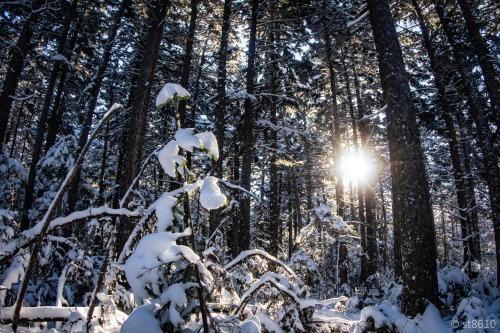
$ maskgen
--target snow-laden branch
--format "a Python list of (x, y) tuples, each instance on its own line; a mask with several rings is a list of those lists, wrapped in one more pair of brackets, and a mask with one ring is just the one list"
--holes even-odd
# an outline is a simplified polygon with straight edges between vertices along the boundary
[(249, 258), (255, 256), (259, 256), (277, 264), (281, 266), (294, 278), (298, 278), (294, 271), (290, 269), (287, 265), (280, 260), (266, 252), (258, 249), (251, 250), (247, 250), (242, 252), (233, 260), (226, 265), (225, 268), (228, 271), (235, 266), (243, 262)]
[(350, 28), (354, 26), (362, 21), (368, 17), (369, 17), (369, 11), (367, 10), (365, 10), (362, 14), (355, 19), (347, 23), (347, 28)]
[(24, 297), (26, 293), (30, 279), (38, 260), (38, 254), (42, 247), (42, 243), (49, 230), (53, 217), (60, 205), (64, 196), (82, 164), (85, 156), (94, 140), (106, 123), (122, 106), (115, 102), (107, 112), (106, 112), (80, 153), (73, 167), (68, 172), (62, 184), (41, 221), (39, 222), (40, 228), (34, 243), (31, 256), (28, 265), (27, 265), (24, 277), (19, 289), (12, 321), (12, 327), (13, 331), (16, 331), (20, 319), (20, 315), (23, 303)]
[(127, 191), (119, 203), (119, 207), (123, 207), (128, 197), (132, 191), (132, 190), (138, 182), (148, 164), (152, 157), (157, 155), (159, 150), (162, 149), (163, 145), (161, 145), (161, 146), (153, 151), (146, 159), (142, 164), (141, 168), (138, 174), (135, 178), (132, 183), (127, 190)]
[[(64, 217), (59, 217), (51, 221), (49, 227), (48, 225), (47, 233), (49, 233), (59, 229), (64, 226), (81, 221), (90, 217), (95, 217), (105, 215), (109, 215), (133, 217), (139, 215), (139, 212), (135, 211), (131, 211), (125, 208), (115, 209), (104, 206), (94, 208), (89, 208), (85, 210), (74, 212)], [(22, 248), (31, 245), (38, 237), (41, 233), (44, 221), (42, 220), (30, 229), (26, 230), (21, 233), (19, 238), (5, 245), (4, 247), (0, 248), (0, 264), (1, 264), (15, 254)]]
[[(24, 321), (34, 322), (37, 321), (67, 321), (70, 316), (74, 313), (79, 313), (83, 316), (87, 314), (88, 307), (68, 307), (46, 306), (38, 306), (36, 307), (27, 307), (23, 308), (20, 314), (20, 319)], [(11, 322), (14, 311), (14, 307), (4, 307), (0, 313), (0, 322), (7, 324)]]
[(238, 190), (252, 197), (258, 201), (258, 202), (262, 203), (261, 199), (257, 196), (248, 190), (242, 187), (228, 182), (221, 179), (218, 179), (218, 183), (219, 182), (225, 185), (226, 187)]
[[(304, 299), (300, 298), (297, 294), (291, 287), (291, 285), (288, 280), (284, 277), (278, 274), (268, 272), (259, 278), (244, 294), (240, 299), (240, 301), (236, 304), (236, 308), (234, 314), (238, 313), (250, 301), (251, 297), (255, 295), (257, 291), (264, 287), (265, 285), (269, 284), (280, 291), (282, 295), (289, 298), (297, 304), (301, 310), (313, 307), (319, 302), (313, 299)], [(288, 286), (284, 285), (288, 283)]]
[(301, 131), (288, 127), (278, 125), (274, 124), (270, 121), (261, 119), (255, 123), (263, 127), (268, 127), (275, 131), (282, 131), (288, 134), (294, 135), (302, 137), (307, 137), (307, 135), (305, 132)]

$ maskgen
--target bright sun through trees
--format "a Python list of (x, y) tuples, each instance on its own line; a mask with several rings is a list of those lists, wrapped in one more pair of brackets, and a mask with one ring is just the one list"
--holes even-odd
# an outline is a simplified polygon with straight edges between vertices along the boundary
[(342, 156), (340, 163), (340, 174), (350, 180), (355, 181), (365, 181), (369, 179), (372, 175), (374, 171), (374, 166), (370, 158), (366, 154), (362, 152), (357, 153), (349, 154)]

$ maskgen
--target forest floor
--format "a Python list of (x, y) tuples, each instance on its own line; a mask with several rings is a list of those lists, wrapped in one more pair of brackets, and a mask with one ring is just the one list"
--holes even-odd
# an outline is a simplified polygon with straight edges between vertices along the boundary
[[(374, 318), (376, 327), (381, 328), (383, 324), (393, 324), (391, 332), (418, 333), (452, 333), (453, 321), (443, 320), (435, 307), (429, 307), (423, 315), (411, 320), (399, 314), (391, 307), (387, 305), (367, 307), (360, 312), (347, 313), (325, 307), (316, 309), (312, 319), (317, 328), (316, 332), (342, 332), (361, 333), (367, 329), (362, 319), (368, 316)], [(82, 323), (86, 315), (87, 308), (53, 307), (28, 307), (23, 309), (22, 316), (53, 318), (64, 315), (70, 311), (69, 319), (66, 323), (56, 322), (40, 322), (20, 325), (17, 333), (84, 333), (88, 332), (97, 333), (119, 333), (123, 322), (127, 317), (126, 313), (116, 310), (112, 316), (107, 315), (106, 321), (101, 327), (96, 321), (89, 331)], [(11, 325), (0, 325), (0, 333), (13, 333)], [(237, 327), (230, 328), (222, 327), (224, 332), (230, 333), (241, 332)], [(182, 332), (190, 333), (197, 331), (201, 326), (191, 327)], [(10, 308), (3, 308), (1, 317), (5, 318), (11, 310)], [(500, 331), (493, 329), (480, 332), (492, 333)], [(273, 329), (265, 332), (279, 332)], [(463, 332), (476, 332), (471, 329)], [(217, 321), (222, 318), (214, 317)], [(101, 316), (97, 312), (95, 316)], [(263, 326), (267, 323), (262, 321)]]

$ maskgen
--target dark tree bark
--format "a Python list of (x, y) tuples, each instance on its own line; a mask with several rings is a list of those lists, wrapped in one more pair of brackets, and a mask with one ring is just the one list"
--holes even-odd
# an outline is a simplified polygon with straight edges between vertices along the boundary
[[(378, 268), (377, 228), (377, 223), (375, 215), (375, 196), (373, 188), (374, 183), (373, 178), (376, 175), (371, 175), (364, 179), (358, 180), (358, 186), (361, 185), (363, 187), (362, 192), (358, 189), (362, 194), (360, 201), (365, 200), (365, 215), (364, 213), (366, 244), (366, 278), (376, 273)], [(363, 100), (361, 96), (361, 90), (355, 64), (352, 64), (352, 73), (357, 104), (357, 119), (353, 123), (353, 133), (356, 134), (355, 128), (358, 128), (361, 141), (361, 148), (354, 147), (360, 152), (367, 151), (369, 154), (373, 148), (370, 142), (370, 128), (365, 118), (365, 109)], [(350, 86), (348, 77), (346, 74), (346, 84), (350, 94)], [(354, 108), (351, 106), (351, 116), (354, 120)], [(344, 64), (344, 71), (348, 73), (348, 68)], [(350, 105), (353, 105), (352, 101), (352, 97), (349, 96)], [(374, 169), (374, 173), (378, 172)], [(361, 203), (360, 210), (361, 212)]]
[(469, 38), (474, 48), (484, 78), (484, 82), (490, 99), (492, 111), (498, 118), (500, 107), (500, 83), (494, 65), (493, 65), (495, 57), (489, 50), (486, 42), (480, 32), (480, 27), (478, 23), (479, 20), (471, 7), (472, 2), (467, 0), (457, 0), (465, 20)]
[(472, 114), (476, 127), (479, 145), (483, 154), (483, 160), (485, 168), (485, 176), (488, 187), (489, 196), (491, 208), (496, 247), (497, 279), (497, 286), (500, 286), (500, 244), (500, 164), (500, 146), (498, 143), (498, 128), (494, 125), (498, 125), (500, 105), (500, 85), (497, 74), (493, 65), (494, 56), (489, 51), (485, 42), (480, 33), (478, 25), (468, 1), (461, 0), (457, 0), (463, 14), (466, 24), (470, 40), (474, 47), (484, 79), (486, 89), (490, 98), (491, 106), (489, 112), (476, 112)]
[[(65, 109), (63, 105), (63, 97), (67, 76), (70, 70), (70, 66), (66, 63), (62, 63), (62, 71), (59, 80), (56, 94), (50, 116), (48, 123), (48, 129), (45, 144), (45, 151), (47, 151), (54, 145), (61, 126), (62, 116)], [(81, 25), (81, 19), (78, 18), (72, 33), (73, 34), (68, 43), (66, 55), (66, 59), (70, 62), (72, 58), (72, 50), (74, 49), (78, 36)]]
[[(142, 44), (142, 56), (140, 60), (137, 80), (133, 88), (131, 93), (133, 97), (132, 104), (132, 110), (128, 125), (127, 138), (125, 146), (127, 150), (126, 153), (127, 166), (121, 179), (120, 190), (123, 195), (131, 185), (134, 179), (137, 175), (141, 166), (144, 137), (146, 132), (149, 103), (156, 64), (163, 34), (164, 23), (167, 9), (170, 5), (169, 1), (160, 0), (150, 1), (148, 8), (148, 17)], [(134, 226), (128, 221), (122, 220), (123, 225), (119, 227), (120, 233), (117, 239), (117, 249), (121, 250)]]
[[(271, 154), (269, 170), (269, 218), (270, 252), (273, 256), (278, 257), (279, 247), (280, 242), (278, 238), (281, 234), (279, 229), (281, 224), (280, 219), (280, 208), (279, 203), (280, 199), (277, 158), (278, 144), (278, 134), (276, 128), (271, 128), (270, 133), (270, 138)], [(275, 32), (271, 32), (269, 42), (270, 46), (269, 55), (270, 71), (269, 76), (270, 92), (272, 95), (269, 99), (270, 121), (273, 125), (277, 125), (279, 103), (276, 97), (279, 85), (278, 72), (278, 63), (276, 45), (276, 39)], [(279, 32), (280, 26), (275, 22), (273, 29)]]
[[(94, 82), (91, 89), (89, 98), (82, 127), (78, 141), (78, 150), (81, 151), (87, 142), (93, 119), (105, 73), (111, 59), (112, 50), (119, 27), (123, 16), (125, 12), (130, 5), (131, 1), (129, 0), (123, 0), (120, 5), (118, 11), (115, 15), (112, 26), (109, 31), (109, 36), (104, 48), (104, 52), (96, 73)], [(77, 174), (68, 194), (68, 211), (72, 212), (76, 210), (76, 207), (81, 179), (81, 169)], [(81, 108), (85, 108), (84, 104)]]
[(478, 225), (477, 214), (474, 212), (476, 204), (474, 196), (474, 190), (470, 191), (468, 187), (467, 175), (464, 169), (460, 152), (461, 147), (453, 117), (454, 109), (446, 91), (446, 85), (437, 60), (435, 47), (432, 44), (428, 30), (420, 6), (416, 0), (412, 0), (419, 23), (422, 34), (422, 38), (424, 46), (427, 51), (434, 77), (435, 85), (438, 90), (439, 101), (442, 111), (441, 115), (445, 122), (446, 127), (455, 183), (458, 207), (463, 243), (463, 263), (468, 265), (468, 275), (474, 275), (472, 268), (472, 262), (476, 261), (481, 263), (480, 237), (478, 231)]
[(0, 149), (2, 149), (13, 101), (16, 91), (23, 67), (24, 61), (30, 48), (30, 44), (33, 34), (35, 26), (42, 12), (42, 7), (46, 4), (46, 0), (36, 0), (31, 3), (31, 11), (25, 22), (16, 44), (13, 48), (10, 54), (10, 59), (0, 95)]
[[(30, 226), (30, 222), (29, 211), (32, 206), (34, 195), (34, 190), (36, 178), (37, 164), (41, 157), (42, 153), (42, 148), (44, 140), (46, 125), (54, 91), (62, 61), (56, 60), (53, 66), (49, 80), (39, 121), (37, 131), (30, 167), (25, 193), (22, 216), (20, 226), (20, 230), (27, 230)], [(58, 42), (58, 53), (66, 56), (66, 44), (72, 21), (75, 19), (78, 0), (73, 0), (70, 7), (66, 13), (63, 26), (63, 30)]]
[[(485, 170), (484, 175), (488, 188), (496, 246), (496, 259), (497, 267), (500, 267), (500, 173), (499, 160), (498, 129), (492, 130), (491, 121), (494, 125), (498, 120), (498, 107), (495, 111), (495, 106), (493, 102), (491, 107), (488, 111), (481, 107), (481, 98), (476, 88), (470, 80), (471, 72), (468, 68), (460, 51), (460, 46), (457, 38), (454, 33), (453, 24), (444, 4), (442, 0), (434, 0), (434, 5), (444, 31), (452, 48), (457, 67), (464, 85), (470, 113), (472, 119), (476, 126), (476, 134), (478, 141), (478, 145), (482, 153), (482, 158)], [(497, 268), (497, 284), (500, 285), (500, 270)], [(468, 185), (470, 188), (470, 180), (468, 180)]]
[[(331, 37), (326, 24), (323, 25), (324, 32), (323, 36), (325, 45), (326, 55), (326, 63), (328, 67), (331, 99), (331, 115), (332, 119), (329, 120), (329, 125), (332, 139), (333, 155), (335, 170), (337, 170), (337, 180), (335, 192), (337, 215), (343, 219), (345, 219), (345, 208), (344, 195), (345, 191), (342, 176), (338, 174), (339, 170), (341, 150), (341, 137), (339, 113), (337, 101), (336, 72), (335, 72), (333, 54)], [(344, 263), (347, 258), (347, 252), (342, 248), (339, 252), (339, 262)], [(340, 285), (347, 283), (346, 274), (340, 274)], [(345, 242), (340, 242), (341, 247), (345, 246)], [(364, 241), (364, 232), (361, 237)], [(363, 229), (365, 224), (360, 224)], [(366, 267), (363, 263), (361, 267)], [(324, 2), (323, 4), (324, 8), (326, 5)], [(331, 125), (333, 121), (333, 126)]]
[[(185, 89), (189, 90), (189, 81), (191, 70), (191, 66), (193, 55), (193, 50), (195, 38), (196, 23), (198, 14), (198, 5), (201, 0), (191, 0), (190, 4), (191, 10), (190, 21), (184, 54), (182, 75), (180, 83)], [(186, 113), (187, 102), (185, 99), (180, 101), (178, 107), (179, 118), (181, 128), (194, 126), (195, 119), (191, 119)], [(190, 168), (191, 162), (190, 154), (188, 152), (188, 168)]]
[[(336, 74), (335, 74), (333, 54), (331, 38), (327, 28), (324, 31), (324, 38), (326, 53), (326, 60), (328, 68), (332, 108), (331, 111), (331, 115), (333, 119), (333, 131), (332, 136), (333, 158), (336, 170), (340, 170), (339, 166), (340, 162), (341, 140), (340, 122), (337, 101)], [(344, 185), (342, 178), (339, 174), (337, 178), (335, 197), (336, 197), (337, 213), (338, 217), (345, 218)]]
[(221, 32), (220, 43), (218, 54), (217, 81), (217, 102), (215, 110), (215, 134), (217, 138), (219, 152), (220, 156), (216, 164), (216, 174), (218, 178), (222, 178), (223, 174), (224, 148), (224, 133), (226, 110), (226, 94), (227, 64), (227, 50), (229, 38), (230, 24), (231, 6), (234, 0), (226, 0), (224, 3), (222, 28)]
[[(370, 252), (368, 249), (368, 236), (369, 230), (374, 223), (373, 217), (373, 213), (369, 215), (372, 220), (368, 222), (368, 207), (365, 208), (365, 181), (361, 179), (357, 179), (357, 190), (359, 214), (358, 216), (360, 222), (359, 227), (360, 231), (362, 254), (360, 259), (361, 263), (360, 279), (361, 283), (366, 282), (367, 278), (376, 272), (370, 270), (373, 267), (368, 263), (376, 252)], [(343, 78), (345, 83), (347, 97), (349, 108), (349, 112), (353, 134), (353, 143), (355, 152), (360, 153), (361, 152), (358, 141), (358, 127), (354, 110), (354, 106), (347, 66), (345, 61), (346, 53), (344, 48), (341, 57)], [(360, 132), (363, 128), (364, 123), (360, 123)], [(358, 108), (360, 107), (360, 100), (358, 100)], [(363, 111), (358, 109), (358, 112), (364, 113)], [(361, 133), (362, 136), (364, 134), (366, 139), (366, 133)], [(354, 213), (354, 209), (351, 208), (352, 214)], [(373, 241), (373, 236), (369, 238)], [(363, 147), (365, 147), (363, 142)]]
[(438, 304), (437, 286), (436, 247), (434, 223), (422, 149), (416, 119), (416, 113), (412, 100), (409, 83), (397, 34), (387, 1), (383, 0), (367, 0), (379, 63), (380, 78), (387, 107), (386, 115), (392, 179), (394, 227), (401, 231), (394, 236), (401, 237), (401, 253), (403, 266), (402, 277), (403, 284), (402, 311), (411, 317), (424, 312), (428, 302)]
[[(255, 65), (256, 49), (257, 27), (257, 14), (259, 7), (259, 0), (252, 0), (252, 4), (250, 26), (250, 31), (248, 51), (248, 57), (246, 81), (246, 91), (248, 95), (245, 101), (244, 106), (245, 111), (244, 116), (242, 134), (243, 139), (242, 156), (241, 185), (247, 191), (251, 191), (251, 179), (253, 155), (254, 151), (253, 129), (255, 106)], [(250, 196), (245, 194), (240, 203), (241, 211), (241, 220), (239, 228), (240, 232), (239, 241), (239, 252), (249, 249), (250, 244), (250, 227), (251, 211), (250, 213), (251, 203)]]
[[(223, 11), (223, 18), (221, 30), (220, 44), (218, 52), (217, 77), (217, 100), (214, 112), (215, 120), (215, 134), (217, 141), (219, 156), (218, 160), (214, 162), (215, 174), (219, 179), (223, 179), (223, 165), (225, 157), (224, 151), (225, 135), (226, 100), (227, 61), (227, 51), (229, 39), (231, 9), (233, 0), (225, 0)], [(210, 233), (211, 235), (220, 224), (220, 209), (213, 211), (210, 216)]]

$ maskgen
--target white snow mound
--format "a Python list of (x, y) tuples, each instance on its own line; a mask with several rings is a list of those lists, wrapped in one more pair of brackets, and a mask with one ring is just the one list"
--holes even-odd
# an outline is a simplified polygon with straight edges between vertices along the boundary
[(181, 85), (173, 83), (167, 83), (161, 90), (158, 95), (156, 99), (156, 106), (158, 107), (166, 103), (171, 99), (172, 99), (176, 96), (180, 97), (181, 98), (190, 96), (190, 93), (184, 88)]
[(203, 207), (207, 209), (216, 209), (222, 206), (226, 203), (227, 199), (225, 195), (221, 191), (217, 183), (217, 178), (210, 176), (204, 179), (200, 194), (200, 202)]
[(175, 139), (180, 147), (190, 152), (192, 152), (194, 147), (199, 148), (203, 147), (202, 146), (202, 142), (197, 136), (193, 135), (194, 128), (182, 128), (178, 130), (177, 130), (175, 134)]

